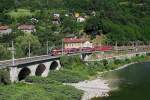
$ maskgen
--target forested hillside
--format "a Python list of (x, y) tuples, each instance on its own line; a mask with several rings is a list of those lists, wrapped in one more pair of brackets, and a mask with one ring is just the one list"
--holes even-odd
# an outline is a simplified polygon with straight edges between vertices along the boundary
[[(122, 40), (126, 41), (131, 40), (136, 40), (136, 39), (145, 41), (150, 39), (150, 34), (149, 36), (150, 28), (149, 30), (150, 20), (150, 1), (148, 0), (0, 0), (0, 15), (0, 22), (3, 23), (15, 24), (15, 23), (14, 19), (12, 19), (5, 13), (7, 13), (13, 10), (17, 10), (18, 8), (22, 8), (29, 9), (33, 12), (38, 10), (39, 12), (32, 16), (36, 17), (45, 22), (44, 25), (45, 24), (49, 24), (48, 22), (46, 23), (47, 19), (43, 18), (45, 17), (49, 17), (48, 13), (55, 12), (56, 9), (56, 13), (61, 12), (63, 11), (67, 13), (80, 12), (86, 14), (87, 14), (94, 10), (97, 14), (95, 16), (97, 20), (94, 20), (94, 18), (88, 19), (93, 21), (87, 21), (87, 25), (84, 26), (85, 31), (89, 32), (89, 29), (91, 33), (88, 34), (92, 34), (91, 30), (96, 31), (100, 29), (102, 29), (104, 34), (107, 34), (108, 38), (112, 41), (114, 41), (118, 40), (118, 41)], [(16, 22), (20, 23), (19, 17)], [(72, 29), (72, 31), (78, 31), (73, 29)], [(26, 18), (24, 18), (24, 19), (26, 23)], [(62, 28), (61, 31), (65, 31)], [(73, 23), (69, 23), (67, 24), (71, 24)], [(66, 26), (64, 25), (64, 27), (68, 27)], [(95, 24), (95, 29), (94, 27)], [(41, 34), (43, 33), (38, 33)]]
[[(80, 38), (84, 34), (91, 35), (92, 39), (98, 34), (103, 34), (106, 36), (105, 41), (111, 43), (118, 41), (118, 43), (130, 41), (135, 41), (137, 40), (146, 42), (150, 40), (150, 0), (0, 0), (0, 25), (10, 25), (13, 29), (12, 34), (4, 35), (0, 40), (1, 43), (9, 43), (13, 40), (21, 40), (17, 38), (22, 38), (23, 33), (17, 30), (16, 26), (22, 24), (34, 24), (37, 31), (32, 34), (37, 38), (40, 46), (47, 40), (49, 41), (51, 46), (61, 45), (61, 39), (66, 36), (71, 35), (75, 35)], [(60, 14), (60, 24), (56, 25), (52, 23), (53, 14)], [(80, 23), (76, 21), (75, 13), (78, 13), (86, 18), (86, 21)], [(34, 18), (38, 20), (38, 22), (32, 21), (29, 19)], [(21, 41), (18, 42), (21, 43)]]

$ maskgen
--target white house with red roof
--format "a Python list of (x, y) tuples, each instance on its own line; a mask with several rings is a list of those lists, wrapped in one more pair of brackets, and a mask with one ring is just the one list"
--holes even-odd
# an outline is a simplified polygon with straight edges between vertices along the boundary
[(64, 42), (63, 40), (64, 44), (64, 48), (66, 49), (73, 48), (81, 48), (88, 47), (92, 48), (93, 44), (88, 41), (85, 40), (85, 39), (70, 37), (72, 38), (64, 38)]
[(0, 28), (0, 35), (8, 34), (12, 32), (12, 28), (11, 30), (10, 26), (6, 25), (1, 25)]
[(60, 14), (53, 14), (53, 16), (52, 23), (55, 24), (60, 24)]
[(18, 25), (18, 29), (26, 33), (29, 33), (36, 32), (35, 26), (33, 25), (24, 24), (19, 26)]
[(64, 48), (81, 48), (82, 47), (84, 42), (85, 42), (85, 40), (78, 38), (74, 38), (70, 37), (72, 38), (64, 38), (63, 43), (64, 41)]
[(83, 47), (87, 47), (92, 48), (93, 46), (93, 44), (91, 42), (87, 41), (86, 41), (83, 43)]

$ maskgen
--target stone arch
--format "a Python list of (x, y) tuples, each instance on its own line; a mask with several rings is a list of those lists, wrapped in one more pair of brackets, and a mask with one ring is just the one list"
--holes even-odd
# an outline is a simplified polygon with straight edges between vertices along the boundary
[(56, 70), (58, 66), (58, 62), (57, 61), (53, 61), (51, 64), (49, 69), (52, 70)]
[(18, 75), (18, 80), (20, 81), (26, 78), (31, 72), (29, 68), (25, 67), (23, 68), (22, 68)]
[(44, 71), (45, 71), (46, 67), (44, 64), (39, 64), (37, 68), (36, 67), (35, 75), (37, 76), (41, 76)]

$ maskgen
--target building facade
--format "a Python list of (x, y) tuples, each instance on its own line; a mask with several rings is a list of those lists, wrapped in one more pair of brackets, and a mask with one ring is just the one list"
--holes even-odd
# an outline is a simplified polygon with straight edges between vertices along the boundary
[(91, 42), (87, 41), (86, 41), (83, 43), (83, 47), (87, 47), (92, 48), (93, 46), (93, 44)]
[(64, 42), (63, 40), (64, 44), (64, 48), (66, 49), (75, 48), (81, 48), (88, 47), (92, 48), (92, 43), (88, 42), (90, 41), (85, 41), (84, 39), (78, 38), (64, 38)]
[(22, 32), (29, 33), (36, 32), (35, 26), (33, 25), (28, 25), (25, 24), (18, 26), (18, 29), (22, 31)]
[(9, 34), (13, 31), (12, 30), (9, 26), (5, 25), (1, 26), (0, 27), (0, 36), (7, 34)]
[(84, 40), (83, 39), (73, 38), (64, 38), (63, 43), (64, 41), (64, 48), (69, 48), (67, 49), (72, 48), (81, 48), (83, 46)]

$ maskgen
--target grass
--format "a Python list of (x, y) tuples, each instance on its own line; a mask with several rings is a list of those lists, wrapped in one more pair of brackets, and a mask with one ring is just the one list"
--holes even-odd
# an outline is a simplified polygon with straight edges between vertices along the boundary
[(52, 97), (48, 96), (48, 94), (43, 88), (38, 85), (33, 84), (29, 85), (30, 84), (17, 83), (19, 84), (14, 84), (10, 85), (0, 86), (0, 90), (1, 92), (0, 96), (0, 100), (50, 100), (51, 98)]
[(26, 80), (27, 81), (31, 82), (30, 84), (26, 83), (20, 83), (8, 85), (1, 85), (0, 88), (1, 93), (0, 94), (0, 100), (78, 100), (80, 99), (82, 95), (82, 91), (78, 90), (71, 86), (68, 86), (62, 85), (62, 83), (52, 80), (49, 78), (35, 77), (31, 77)]
[(30, 10), (26, 9), (16, 9), (18, 10), (13, 10), (7, 13), (7, 15), (8, 15), (12, 18), (16, 18), (14, 19), (25, 17), (30, 17), (36, 14), (34, 13), (36, 12), (31, 12)]

